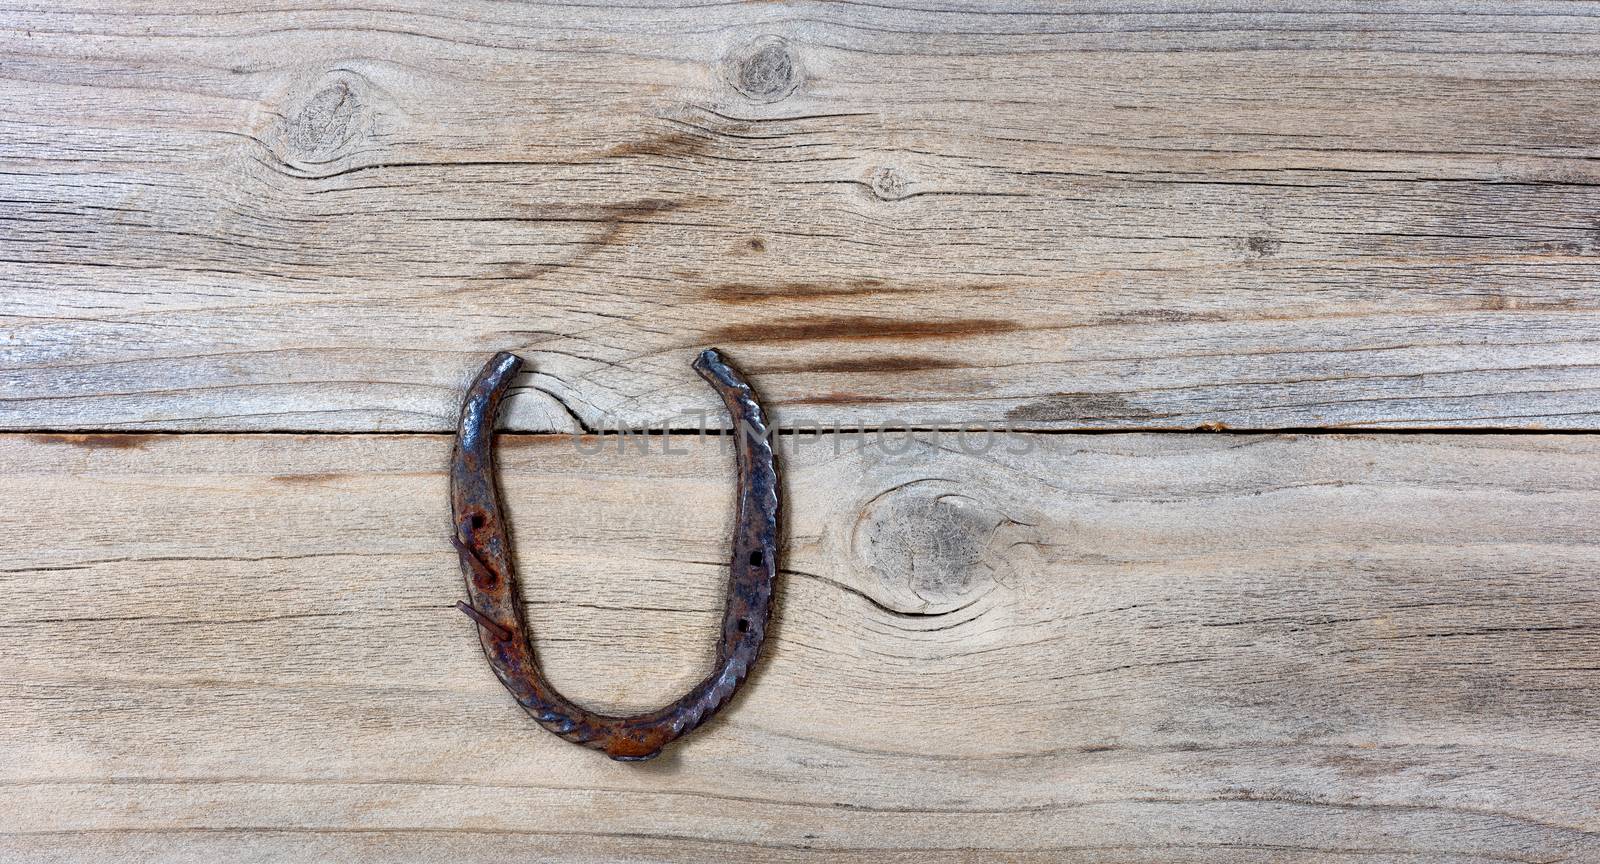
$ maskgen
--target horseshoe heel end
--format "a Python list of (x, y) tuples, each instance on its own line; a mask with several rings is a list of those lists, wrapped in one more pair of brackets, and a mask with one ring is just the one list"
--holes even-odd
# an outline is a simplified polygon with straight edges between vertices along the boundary
[(518, 356), (508, 352), (499, 352), (488, 361), (470, 385), (461, 411), (457, 444), (458, 451), (478, 457), (487, 450), (500, 404), (512, 380), (521, 370), (524, 361)]
[(692, 367), (704, 377), (713, 366), (720, 367), (724, 365), (719, 350), (713, 347), (708, 347), (700, 352), (692, 363)]
[(698, 355), (691, 365), (719, 394), (732, 390), (748, 393), (750, 388), (740, 375), (725, 360), (718, 349), (709, 346)]

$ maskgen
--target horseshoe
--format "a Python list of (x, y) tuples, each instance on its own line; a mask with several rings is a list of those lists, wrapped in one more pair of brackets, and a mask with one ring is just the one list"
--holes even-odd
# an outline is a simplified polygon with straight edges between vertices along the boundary
[(493, 428), (502, 399), (522, 365), (521, 357), (499, 352), (484, 366), (465, 395), (450, 474), (455, 543), (470, 599), (456, 605), (477, 623), (481, 646), (496, 676), (530, 715), (547, 730), (571, 742), (602, 751), (617, 761), (640, 761), (654, 758), (667, 744), (699, 727), (723, 707), (742, 684), (759, 654), (771, 612), (776, 571), (779, 499), (777, 470), (763, 410), (744, 378), (713, 349), (706, 349), (692, 365), (719, 395), (734, 421), (737, 474), (736, 510), (727, 598), (714, 670), (679, 699), (659, 709), (631, 716), (610, 716), (585, 709), (559, 693), (541, 674), (528, 633), (511, 564), (511, 549), (494, 473)]

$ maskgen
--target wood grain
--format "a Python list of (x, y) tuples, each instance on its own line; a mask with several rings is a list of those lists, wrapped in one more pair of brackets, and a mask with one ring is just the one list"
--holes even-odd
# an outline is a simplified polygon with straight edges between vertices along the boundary
[[(0, 856), (10, 860), (699, 861), (1355, 862), (1581, 862), (1600, 858), (1600, 609), (1592, 590), (1600, 558), (1600, 439), (1586, 436), (1443, 436), (1031, 435), (982, 443), (926, 434), (856, 449), (848, 438), (785, 439), (788, 532), (778, 613), (762, 665), (733, 708), (656, 762), (624, 766), (538, 731), (488, 672), (466, 619), (450, 608), (463, 589), (446, 531), (445, 436), (0, 435), (0, 657)], [(713, 438), (655, 438), (648, 452), (582, 454), (567, 436), (512, 436), (503, 443), (504, 482), (530, 617), (551, 678), (575, 697), (610, 709), (651, 705), (687, 685), (710, 662), (731, 510), (732, 457)]]
[(1384, 2), (1351, 7), (1248, 0), (1209, 10), (1155, 3), (512, 3), (157, 3), (12, 3), (0, 16), (0, 427), (12, 429), (443, 431), (476, 364), (497, 348), (522, 352), (535, 367), (508, 418), (514, 428), (541, 431), (683, 421), (680, 411), (716, 408), (687, 367), (695, 348), (720, 345), (761, 384), (779, 422), (974, 426), (1009, 422), (1014, 429), (1371, 426), (1596, 429), (1600, 268), (1600, 4), (1588, 2)]

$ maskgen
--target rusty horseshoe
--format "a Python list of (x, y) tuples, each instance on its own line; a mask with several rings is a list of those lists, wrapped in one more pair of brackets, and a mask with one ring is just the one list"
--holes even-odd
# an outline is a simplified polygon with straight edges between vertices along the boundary
[(461, 413), (450, 473), (454, 544), (459, 554), (469, 600), (456, 605), (478, 624), (480, 643), (495, 674), (527, 712), (545, 729), (571, 742), (602, 751), (619, 761), (642, 761), (658, 755), (664, 746), (698, 727), (724, 706), (743, 682), (758, 656), (771, 612), (777, 563), (779, 493), (776, 466), (764, 412), (746, 380), (713, 349), (706, 349), (692, 365), (720, 396), (733, 420), (738, 484), (727, 598), (714, 671), (676, 701), (647, 713), (620, 717), (595, 713), (572, 702), (548, 683), (539, 670), (517, 592), (506, 522), (499, 502), (492, 439), (498, 408), (523, 361), (512, 353), (499, 352), (482, 369), (467, 392)]

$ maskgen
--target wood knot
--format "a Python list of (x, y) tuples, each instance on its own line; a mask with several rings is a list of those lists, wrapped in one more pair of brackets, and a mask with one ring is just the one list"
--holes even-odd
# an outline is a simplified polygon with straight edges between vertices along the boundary
[(284, 118), (279, 140), (282, 160), (293, 165), (322, 164), (334, 162), (353, 153), (361, 142), (371, 134), (375, 113), (373, 88), (365, 77), (346, 70), (338, 70), (304, 86), (288, 98), (282, 114)]
[(1029, 544), (1033, 526), (1010, 517), (1001, 507), (983, 500), (990, 494), (950, 480), (926, 479), (903, 484), (874, 496), (861, 510), (850, 541), (855, 555), (878, 580), (880, 591), (871, 592), (886, 606), (900, 613), (933, 615), (968, 607), (999, 584), (1007, 584), (1013, 571), (1011, 549)]
[(749, 100), (760, 103), (769, 103), (781, 100), (797, 89), (804, 78), (798, 56), (787, 41), (778, 36), (766, 35), (742, 44), (728, 53), (723, 62), (724, 76), (732, 87)]
[(1282, 246), (1282, 242), (1264, 235), (1253, 235), (1246, 238), (1245, 245), (1248, 255), (1255, 258), (1265, 258), (1274, 256)]
[(873, 171), (868, 180), (868, 185), (875, 197), (881, 200), (888, 201), (898, 200), (909, 196), (911, 189), (911, 181), (903, 173), (892, 167), (884, 166)]

